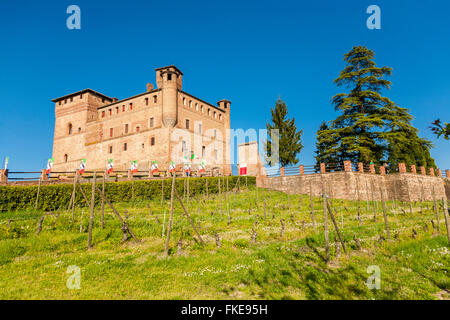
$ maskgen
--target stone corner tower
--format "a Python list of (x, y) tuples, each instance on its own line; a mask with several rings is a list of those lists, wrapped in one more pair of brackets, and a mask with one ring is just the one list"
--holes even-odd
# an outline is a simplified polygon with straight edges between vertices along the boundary
[(156, 82), (158, 89), (161, 89), (162, 103), (163, 108), (162, 113), (162, 121), (164, 126), (170, 128), (175, 127), (178, 121), (178, 91), (181, 91), (182, 85), (182, 80), (183, 74), (176, 66), (170, 65), (172, 66), (163, 67), (155, 69), (156, 73)]

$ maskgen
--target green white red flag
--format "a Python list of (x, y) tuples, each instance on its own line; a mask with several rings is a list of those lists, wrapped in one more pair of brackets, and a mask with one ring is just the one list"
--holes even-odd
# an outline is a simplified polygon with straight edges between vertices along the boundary
[(138, 165), (137, 160), (133, 160), (132, 162), (131, 160), (131, 165), (130, 169), (131, 173), (136, 173), (138, 170)]
[(86, 159), (81, 159), (79, 171), (80, 174), (83, 174), (85, 172), (86, 166)]
[(108, 159), (106, 171), (108, 175), (109, 174), (113, 172), (114, 164), (114, 160), (112, 159)]
[(54, 160), (53, 158), (49, 158), (47, 162), (46, 170), (45, 172), (46, 174), (50, 174), (51, 171), (53, 167)]
[(158, 164), (156, 160), (154, 161), (152, 161), (151, 164), (151, 172), (154, 173), (158, 173)]
[(176, 166), (174, 161), (170, 161), (169, 164), (169, 172), (171, 173), (176, 172)]

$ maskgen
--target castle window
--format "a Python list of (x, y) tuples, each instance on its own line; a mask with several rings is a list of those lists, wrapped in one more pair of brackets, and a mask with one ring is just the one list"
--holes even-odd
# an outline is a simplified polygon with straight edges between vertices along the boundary
[(124, 133), (127, 134), (128, 132), (128, 124), (125, 124), (125, 126)]
[(183, 140), (182, 143), (182, 152), (185, 153), (187, 149), (186, 148), (186, 141)]
[(81, 132), (81, 127), (79, 127), (78, 130), (78, 132)]
[(119, 112), (119, 107), (117, 105), (116, 110), (117, 115)]
[(214, 159), (217, 160), (217, 149), (215, 149), (214, 152)]
[(140, 126), (137, 126), (136, 128), (136, 132), (140, 132)]
[(210, 116), (211, 115), (211, 111), (208, 107), (208, 116)]
[(222, 120), (222, 114), (219, 114), (219, 120)]
[(154, 117), (150, 118), (149, 122), (149, 126), (150, 128), (154, 126), (154, 118), (152, 118)]
[(61, 105), (61, 101), (59, 101), (59, 105)]
[(202, 132), (202, 124), (199, 124), (198, 127), (198, 133), (201, 134)]
[(145, 147), (145, 144), (143, 142), (141, 145), (142, 149), (146, 148)]
[(145, 105), (148, 106), (148, 98), (145, 98)]
[(72, 127), (73, 127), (71, 123), (69, 123), (68, 126), (68, 133), (69, 135), (72, 134)]
[(198, 103), (195, 104), (195, 108), (198, 112)]
[(217, 115), (215, 111), (214, 112), (214, 118), (217, 118)]
[(102, 118), (106, 117), (105, 116), (105, 111), (102, 111)]
[(67, 163), (68, 161), (68, 156), (66, 153), (64, 156), (64, 162)]
[(112, 109), (109, 109), (109, 114), (111, 117), (112, 113)]
[(122, 112), (125, 112), (126, 108), (125, 110), (125, 105), (123, 105), (122, 108)]
[(172, 74), (170, 73), (168, 73), (167, 78), (168, 81), (172, 80)]
[(189, 103), (189, 107), (192, 108), (192, 101), (190, 99)]
[(113, 137), (113, 128), (110, 128), (110, 137)]
[(155, 137), (151, 137), (151, 138), (150, 142), (151, 146), (155, 145)]
[(109, 152), (111, 155), (113, 151), (113, 147), (111, 146), (109, 146)]
[(204, 112), (204, 108), (202, 104), (201, 109), (202, 114)]
[(130, 103), (130, 110), (134, 109), (133, 108), (133, 103)]
[(73, 97), (71, 97), (70, 100), (70, 102), (73, 102)]
[(127, 143), (124, 143), (123, 148), (124, 151), (127, 151)]
[(218, 130), (214, 129), (214, 139), (218, 138), (217, 137), (217, 131)]
[(153, 98), (153, 103), (157, 103), (157, 95), (154, 95)]
[(67, 99), (65, 99), (64, 102), (65, 105), (67, 103)]
[(189, 129), (189, 121), (190, 120), (186, 119), (186, 129)]
[(206, 147), (204, 146), (202, 146), (202, 157), (205, 157), (206, 151)]
[(83, 94), (80, 94), (80, 99), (84, 98), (83, 97)]
[(183, 105), (186, 106), (186, 98), (183, 98)]

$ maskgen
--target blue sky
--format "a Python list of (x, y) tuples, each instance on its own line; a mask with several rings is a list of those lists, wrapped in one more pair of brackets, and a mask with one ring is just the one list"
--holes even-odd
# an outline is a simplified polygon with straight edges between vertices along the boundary
[[(10, 170), (39, 170), (51, 155), (54, 119), (54, 105), (50, 99), (86, 88), (90, 88), (120, 99), (143, 92), (147, 82), (155, 83), (155, 68), (173, 64), (184, 72), (184, 90), (212, 103), (224, 98), (231, 100), (231, 124), (233, 128), (264, 128), (272, 107), (279, 96), (286, 101), (290, 115), (295, 117), (298, 128), (302, 128), (304, 148), (299, 156), (301, 164), (313, 164), (317, 129), (323, 120), (332, 120), (337, 116), (329, 102), (331, 97), (341, 91), (332, 82), (343, 68), (343, 55), (356, 45), (364, 45), (375, 51), (377, 64), (393, 67), (392, 90), (386, 94), (399, 105), (410, 109), (421, 136), (430, 139), (435, 145), (432, 154), (440, 168), (450, 169), (450, 142), (435, 138), (428, 128), (430, 122), (437, 118), (450, 122), (450, 2), (443, 0), (425, 1), (376, 0), (318, 1), (189, 1), (98, 1), (1, 1), (0, 6), (0, 87), (2, 107), (0, 118), (0, 159), (10, 155)], [(369, 30), (366, 26), (366, 8), (373, 3), (381, 8), (382, 30)], [(66, 26), (66, 7), (76, 3), (81, 9), (81, 30), (68, 30)]]

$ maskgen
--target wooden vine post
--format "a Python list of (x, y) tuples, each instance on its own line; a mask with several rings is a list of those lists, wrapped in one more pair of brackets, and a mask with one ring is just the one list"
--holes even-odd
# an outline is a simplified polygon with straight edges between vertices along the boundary
[(385, 225), (387, 236), (389, 243), (391, 240), (390, 233), (387, 216), (386, 207), (384, 199), (384, 196), (382, 188), (380, 186), (380, 191), (382, 206), (383, 213)]
[(437, 223), (437, 229), (439, 233), (440, 231), (440, 222), (439, 213), (438, 209), (437, 204), (435, 193), (435, 189), (433, 184), (432, 188), (432, 192), (434, 205), (434, 210), (436, 215)]
[[(337, 234), (342, 246), (345, 253), (347, 253), (344, 241), (339, 230), (338, 225), (332, 212), (332, 210), (330, 204), (325, 197), (326, 206), (328, 210), (328, 212), (331, 218), (335, 228)], [(326, 236), (326, 241), (328, 244), (328, 233)], [(328, 251), (327, 258), (327, 262), (329, 258), (329, 253)], [(327, 234), (328, 232), (328, 226), (327, 229)], [(329, 249), (328, 250), (329, 252)]]
[(161, 184), (161, 207), (163, 207), (164, 190), (164, 179), (165, 181), (164, 177), (161, 181), (162, 181)]
[(94, 172), (93, 180), (92, 185), (91, 199), (90, 210), (90, 214), (88, 234), (88, 248), (91, 248), (92, 246), (92, 232), (93, 226), (94, 212), (95, 202), (96, 182), (96, 172)]
[(443, 205), (444, 213), (445, 223), (447, 232), (448, 242), (450, 246), (450, 219), (449, 215), (450, 213), (448, 209), (447, 200), (444, 196), (443, 200)]
[(76, 196), (76, 189), (78, 177), (78, 173), (79, 172), (75, 171), (73, 187), (72, 198), (71, 197), (71, 202), (68, 209), (72, 208), (71, 209), (71, 220), (73, 224), (74, 218), (74, 211)]
[(103, 230), (104, 226), (104, 203), (105, 205), (104, 199), (103, 197), (105, 194), (105, 182), (106, 170), (103, 175), (102, 182), (102, 195), (103, 195), (101, 198), (101, 227)]
[(34, 209), (36, 210), (37, 208), (40, 194), (41, 182), (41, 181), (42, 180), (40, 176), (39, 180), (37, 193)]
[(173, 175), (172, 180), (171, 195), (170, 210), (169, 225), (168, 225), (166, 241), (165, 246), (165, 250), (164, 252), (165, 256), (168, 256), (169, 247), (170, 235), (172, 225), (173, 221), (174, 200), (175, 187), (176, 173), (177, 172), (174, 172)]
[(312, 197), (312, 184), (310, 179), (309, 183), (309, 187), (310, 201), (310, 212), (311, 218), (313, 225), (315, 231), (316, 229), (316, 224), (314, 214), (314, 205)]
[(327, 203), (327, 197), (324, 193), (323, 195), (323, 203), (324, 223), (324, 231), (325, 245), (326, 261), (328, 262), (330, 257), (329, 248), (328, 229), (328, 222)]

